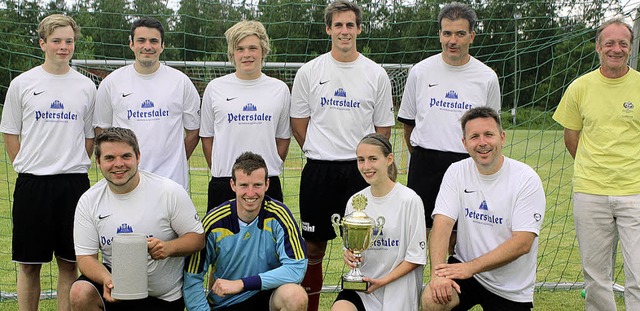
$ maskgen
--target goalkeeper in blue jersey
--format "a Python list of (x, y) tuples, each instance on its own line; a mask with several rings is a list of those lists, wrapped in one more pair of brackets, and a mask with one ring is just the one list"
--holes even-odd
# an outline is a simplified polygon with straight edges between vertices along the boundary
[[(186, 262), (184, 277), (184, 299), (188, 310), (307, 310), (307, 294), (299, 284), (304, 276), (307, 264), (306, 247), (299, 228), (291, 212), (283, 203), (264, 195), (269, 186), (268, 171), (265, 161), (261, 156), (250, 152), (245, 152), (238, 157), (233, 166), (231, 182), (232, 189), (236, 194), (236, 199), (228, 201), (208, 212), (203, 221), (206, 237), (206, 246), (201, 252), (191, 255)], [(203, 282), (209, 268), (212, 267), (214, 280), (205, 293), (203, 289)]]

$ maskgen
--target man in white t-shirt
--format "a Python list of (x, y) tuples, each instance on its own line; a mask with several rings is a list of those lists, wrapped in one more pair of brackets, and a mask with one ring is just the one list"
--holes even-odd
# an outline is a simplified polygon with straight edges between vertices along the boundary
[(93, 148), (93, 133), (91, 122), (97, 88), (92, 81), (70, 67), (69, 62), (74, 53), (75, 41), (80, 35), (80, 28), (71, 17), (54, 14), (43, 19), (38, 26), (39, 44), (44, 54), (44, 63), (16, 77), (11, 83), (7, 91), (0, 127), (9, 161), (18, 174), (13, 200), (12, 260), (20, 266), (17, 281), (18, 304), (20, 310), (37, 310), (40, 297), (40, 272), (42, 263), (49, 262), (55, 254), (58, 269), (57, 286), (59, 310), (69, 310), (69, 288), (77, 276), (76, 260), (73, 245), (73, 216), (78, 199), (90, 186), (87, 172), (91, 164), (90, 158)]
[(382, 67), (358, 52), (356, 48), (356, 40), (362, 29), (362, 11), (355, 3), (344, 0), (336, 0), (325, 9), (326, 33), (331, 36), (332, 46), (331, 51), (316, 58), (302, 66), (297, 73), (293, 84), (290, 116), (293, 135), (305, 154), (307, 162), (301, 175), (300, 188), (300, 207), (303, 235), (307, 244), (309, 262), (305, 278), (302, 284), (309, 293), (309, 310), (317, 310), (322, 282), (322, 262), (328, 241), (336, 237), (330, 221), (331, 215), (335, 213), (343, 214), (346, 203), (353, 194), (367, 186), (357, 169), (356, 159), (356, 146), (365, 135), (375, 131), (389, 137), (394, 121), (390, 79)]
[(411, 155), (408, 175), (407, 186), (415, 191), (423, 199), (428, 235), (433, 223), (431, 215), (444, 173), (451, 164), (469, 156), (458, 138), (462, 136), (458, 122), (465, 111), (473, 107), (488, 106), (499, 111), (501, 99), (497, 75), (493, 70), (469, 54), (469, 48), (475, 37), (476, 12), (463, 3), (453, 2), (444, 6), (438, 15), (440, 42), (442, 46), (442, 53), (430, 57), (418, 63), (410, 69), (397, 119), (403, 124), (405, 141)]
[(235, 197), (230, 185), (233, 164), (238, 156), (247, 151), (251, 151), (262, 156), (265, 160), (268, 167), (270, 186), (266, 194), (279, 201), (283, 201), (283, 194), (279, 176), (288, 151), (291, 134), (289, 114), (290, 106), (290, 94), (288, 86), (280, 80), (267, 76), (261, 72), (264, 61), (270, 50), (269, 38), (263, 25), (257, 21), (240, 21), (225, 32), (228, 48), (229, 61), (234, 64), (237, 71), (211, 81), (204, 92), (200, 135), (205, 158), (211, 170), (212, 178), (209, 184), (207, 211)]
[(184, 73), (160, 63), (159, 58), (164, 49), (164, 29), (161, 23), (154, 18), (144, 17), (133, 22), (130, 37), (130, 48), (135, 54), (135, 64), (122, 67), (109, 74), (99, 85), (93, 124), (97, 135), (104, 129), (114, 126), (133, 129), (141, 143), (141, 151), (145, 156), (140, 163), (142, 169), (171, 179), (188, 189), (188, 159), (197, 145), (200, 122), (200, 97), (194, 85)]
[[(505, 141), (505, 133), (502, 129), (498, 113), (491, 108), (482, 106), (468, 110), (461, 119), (463, 135), (462, 142), (471, 157), (452, 164), (445, 174), (432, 216), (434, 225), (429, 242), (429, 251), (431, 262), (431, 278), (422, 296), (423, 310), (450, 310), (456, 306), (461, 310), (467, 310), (479, 303), (484, 310), (531, 310), (533, 306), (533, 295), (535, 282), (538, 239), (545, 212), (545, 195), (541, 180), (534, 170), (525, 164), (506, 157), (502, 153), (502, 147)], [(456, 219), (458, 223), (455, 253), (447, 260), (449, 239)]]
[[(185, 309), (182, 294), (184, 257), (204, 248), (203, 228), (195, 208), (185, 189), (170, 179), (151, 173), (138, 170), (141, 152), (135, 134), (129, 129), (114, 127), (105, 130), (96, 137), (96, 162), (104, 178), (82, 195), (76, 209), (73, 233), (78, 266), (82, 274), (71, 288), (71, 302), (73, 310), (152, 310), (181, 311)], [(117, 301), (110, 295), (114, 287), (111, 274), (112, 256), (112, 243), (115, 236), (121, 233), (141, 233), (147, 236), (148, 250), (148, 298), (135, 300)], [(98, 259), (99, 252), (102, 256), (102, 263)]]

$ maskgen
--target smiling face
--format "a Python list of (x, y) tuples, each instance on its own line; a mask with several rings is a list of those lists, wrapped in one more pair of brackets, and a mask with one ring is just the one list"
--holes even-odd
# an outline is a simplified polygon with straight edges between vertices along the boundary
[(133, 38), (131, 38), (130, 45), (130, 49), (134, 52), (136, 60), (136, 69), (138, 72), (147, 74), (152, 73), (159, 67), (159, 58), (164, 49), (164, 45), (161, 38), (161, 34), (158, 29), (141, 26), (135, 29)]
[(359, 170), (362, 176), (367, 183), (373, 186), (381, 185), (392, 180), (389, 175), (389, 167), (394, 163), (393, 154), (390, 153), (385, 157), (381, 147), (365, 143), (360, 143), (357, 147), (356, 153), (358, 170)]
[(130, 145), (124, 142), (107, 142), (100, 143), (101, 154), (97, 162), (102, 174), (109, 184), (110, 189), (115, 193), (122, 194), (130, 192), (138, 185), (140, 178), (138, 171), (139, 156)]
[(237, 169), (235, 172), (235, 182), (232, 178), (230, 182), (232, 190), (236, 193), (236, 202), (237, 212), (240, 219), (247, 223), (251, 222), (258, 214), (266, 192), (269, 186), (269, 182), (266, 176), (266, 172), (264, 168), (259, 168), (248, 174), (241, 169)]
[(628, 68), (627, 64), (629, 57), (631, 46), (631, 34), (628, 28), (623, 25), (617, 24), (611, 24), (602, 30), (598, 39), (596, 42), (596, 50), (599, 55), (601, 64), (600, 70), (603, 75), (608, 78), (617, 78), (621, 77), (628, 72)]
[(241, 79), (246, 80), (253, 80), (259, 78), (261, 74), (263, 51), (258, 36), (254, 35), (250, 35), (240, 40), (234, 50), (233, 55), (234, 63), (236, 70), (236, 76)]
[(439, 37), (443, 52), (442, 55), (443, 59), (448, 65), (455, 66), (460, 66), (465, 64), (470, 60), (469, 49), (475, 37), (475, 32), (470, 30), (469, 20), (461, 18), (454, 20), (443, 18), (441, 21), (441, 28), (439, 32)]
[(500, 130), (496, 122), (493, 118), (483, 117), (479, 117), (468, 121), (465, 126), (464, 136), (462, 140), (466, 150), (473, 159), (480, 173), (484, 175), (490, 175), (496, 173), (501, 168), (504, 158), (501, 151), (505, 141), (505, 132)]
[(65, 26), (63, 27), (58, 27), (45, 39), (40, 39), (39, 42), (41, 48), (45, 55), (45, 66), (67, 66), (73, 55), (75, 46), (74, 32), (72, 26)]
[(332, 18), (331, 25), (326, 26), (326, 33), (331, 36), (332, 44), (332, 48), (331, 53), (334, 58), (340, 61), (352, 61), (356, 59), (358, 55), (356, 47), (356, 42), (357, 36), (361, 33), (362, 28), (356, 24), (356, 14), (352, 11), (340, 11), (333, 13)]

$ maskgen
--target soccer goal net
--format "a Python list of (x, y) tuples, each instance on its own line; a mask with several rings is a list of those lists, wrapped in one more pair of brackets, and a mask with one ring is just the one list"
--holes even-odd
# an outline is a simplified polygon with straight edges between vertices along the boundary
[[(604, 19), (619, 15), (632, 24), (638, 24), (638, 0), (596, 0), (512, 1), (467, 1), (476, 11), (479, 18), (476, 37), (469, 52), (498, 73), (502, 94), (502, 117), (507, 133), (506, 156), (528, 163), (542, 178), (547, 198), (545, 222), (539, 237), (537, 288), (554, 289), (582, 287), (581, 266), (573, 222), (571, 195), (573, 161), (565, 150), (562, 129), (550, 118), (566, 87), (576, 78), (598, 67), (599, 59), (595, 49), (595, 29)], [(264, 23), (271, 39), (272, 52), (264, 69), (265, 74), (282, 80), (291, 86), (298, 66), (331, 49), (322, 16), (328, 0), (246, 0), (81, 0), (71, 1), (3, 0), (0, 5), (0, 99), (3, 104), (10, 81), (19, 74), (42, 63), (42, 54), (36, 33), (38, 21), (48, 14), (61, 13), (74, 17), (81, 27), (83, 36), (77, 41), (73, 66), (98, 84), (108, 73), (130, 62), (133, 55), (127, 43), (131, 21), (140, 16), (154, 16), (165, 25), (165, 50), (162, 58), (166, 64), (184, 71), (192, 80), (202, 94), (207, 83), (214, 78), (233, 72), (233, 68), (227, 61), (224, 31), (241, 19), (255, 19)], [(392, 81), (394, 102), (397, 112), (409, 68), (420, 60), (440, 52), (437, 15), (444, 1), (426, 1), (366, 0), (357, 2), (363, 7), (363, 30), (357, 40), (358, 50), (386, 68)], [(11, 261), (12, 224), (11, 219), (12, 198), (16, 175), (4, 152), (0, 157), (0, 251), (0, 300), (16, 298), (17, 265)], [(282, 178), (286, 204), (297, 211), (299, 179), (305, 158), (293, 139)], [(202, 214), (206, 210), (207, 186), (210, 175), (201, 150), (197, 148), (190, 161), (190, 188), (192, 199)], [(324, 264), (324, 291), (333, 291), (345, 269), (338, 240), (329, 246)], [(392, 139), (400, 171), (399, 181), (406, 183), (407, 154), (400, 123), (393, 128)], [(55, 296), (57, 272), (54, 263), (42, 268), (42, 297)], [(617, 256), (614, 276), (615, 284), (625, 284), (621, 256)], [(102, 177), (93, 167), (90, 175), (93, 184)], [(634, 68), (637, 62), (637, 47), (629, 62)]]

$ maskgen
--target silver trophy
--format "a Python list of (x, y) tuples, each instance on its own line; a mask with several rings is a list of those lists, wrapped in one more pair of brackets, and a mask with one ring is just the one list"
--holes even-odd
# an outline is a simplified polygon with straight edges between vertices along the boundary
[[(367, 198), (362, 194), (357, 194), (352, 200), (354, 211), (341, 219), (340, 214), (333, 214), (331, 218), (332, 223), (335, 230), (339, 236), (342, 231), (343, 246), (352, 252), (358, 258), (362, 257), (362, 252), (370, 247), (374, 241), (378, 238), (381, 233), (385, 221), (384, 217), (380, 216), (375, 220), (363, 212), (367, 204)], [(364, 276), (359, 269), (361, 261), (357, 261), (355, 267), (342, 277), (342, 289), (361, 291), (367, 291), (369, 284), (363, 280)]]

